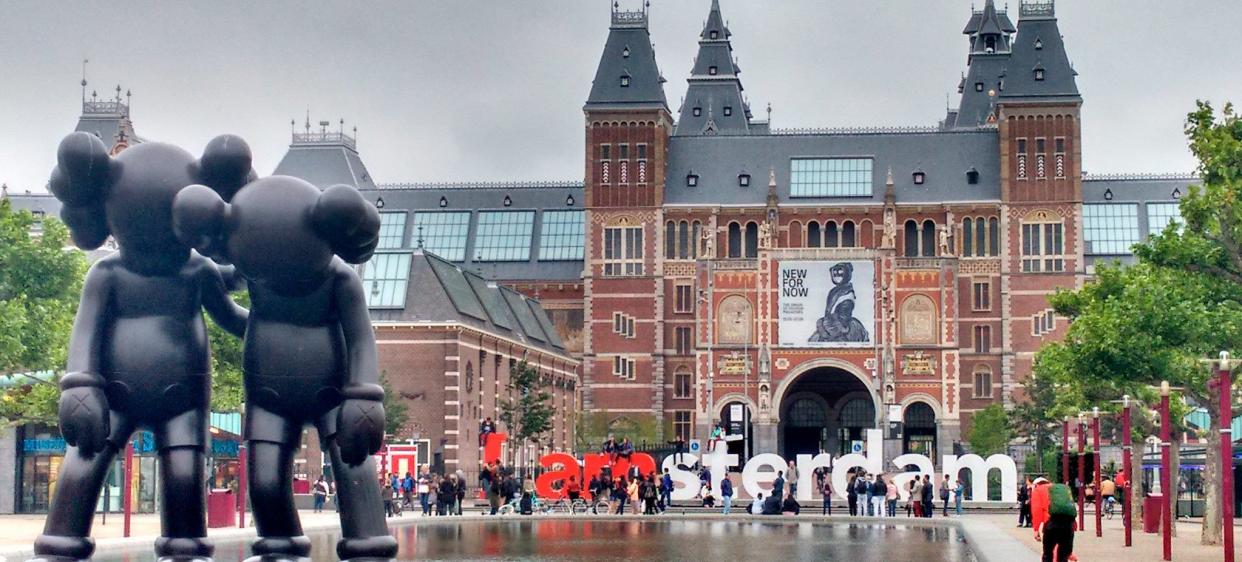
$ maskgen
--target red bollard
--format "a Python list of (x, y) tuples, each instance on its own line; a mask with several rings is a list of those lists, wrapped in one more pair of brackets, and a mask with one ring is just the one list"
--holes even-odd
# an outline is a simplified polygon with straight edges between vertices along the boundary
[(1161, 403), (1160, 407), (1161, 421), (1161, 484), (1162, 494), (1163, 560), (1172, 560), (1171, 541), (1171, 530), (1172, 520), (1171, 513), (1172, 501), (1169, 499), (1177, 494), (1170, 484), (1172, 480), (1170, 472), (1171, 468), (1170, 448), (1171, 444), (1171, 430), (1169, 393), (1170, 389), (1167, 381), (1163, 381), (1161, 385)]
[(133, 505), (132, 497), (133, 493), (132, 486), (132, 475), (134, 455), (134, 444), (133, 439), (127, 440), (124, 457), (124, 467), (122, 471), (123, 483), (122, 482), (123, 498), (123, 537), (130, 537), (131, 533), (131, 520)]
[(1232, 453), (1232, 439), (1231, 374), (1228, 352), (1221, 352), (1218, 374), (1220, 421), (1220, 447), (1222, 479), (1222, 503), (1224, 562), (1234, 562), (1234, 507)]
[(1132, 444), (1130, 408), (1129, 395), (1123, 395), (1123, 454), (1124, 472), (1127, 476), (1125, 485), (1122, 492), (1124, 500), (1122, 504), (1123, 525), (1125, 538), (1125, 547), (1132, 547), (1132, 526), (1130, 513), (1132, 498), (1130, 493), (1131, 481), (1134, 477), (1131, 473), (1132, 453)]
[(239, 513), (238, 522), (238, 527), (244, 529), (246, 526), (245, 520), (246, 508), (247, 476), (247, 450), (244, 443), (240, 443), (238, 453), (238, 461), (239, 465), (238, 476), (239, 480), (238, 485), (237, 508)]
[(1100, 427), (1099, 408), (1093, 408), (1093, 425), (1092, 429), (1093, 437), (1094, 481), (1095, 495), (1095, 531), (1096, 537), (1102, 537), (1102, 513), (1103, 497), (1101, 487), (1100, 431)]
[(1062, 473), (1062, 483), (1066, 484), (1070, 484), (1069, 477), (1069, 423), (1068, 418), (1063, 422)]
[(1085, 447), (1086, 441), (1085, 434), (1086, 426), (1080, 413), (1078, 419), (1078, 456), (1077, 460), (1078, 476), (1078, 514), (1079, 518), (1078, 523), (1078, 531), (1085, 531), (1085, 494), (1086, 490), (1085, 467)]

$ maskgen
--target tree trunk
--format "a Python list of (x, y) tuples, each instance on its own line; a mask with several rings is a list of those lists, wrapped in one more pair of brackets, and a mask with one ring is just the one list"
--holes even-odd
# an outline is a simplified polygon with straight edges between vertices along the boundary
[(1203, 473), (1205, 507), (1201, 533), (1201, 545), (1217, 545), (1222, 539), (1222, 508), (1221, 503), (1222, 493), (1220, 464), (1221, 458), (1219, 447), (1220, 432), (1219, 415), (1219, 393), (1209, 385), (1208, 391), (1209, 395), (1204, 405), (1209, 417), (1209, 424), (1205, 442), (1205, 465)]
[(1141, 439), (1137, 446), (1132, 446), (1131, 465), (1125, 468), (1130, 481), (1130, 490), (1127, 502), (1130, 507), (1131, 529), (1141, 531), (1143, 527), (1142, 512), (1143, 507), (1142, 480), (1143, 476), (1142, 461), (1145, 448)]

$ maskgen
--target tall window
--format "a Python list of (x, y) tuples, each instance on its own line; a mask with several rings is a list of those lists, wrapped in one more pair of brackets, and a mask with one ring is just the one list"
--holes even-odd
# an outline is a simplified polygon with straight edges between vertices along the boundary
[(919, 228), (917, 222), (913, 220), (907, 220), (904, 226), (904, 250), (903, 255), (906, 257), (917, 257), (919, 254)]
[(675, 435), (682, 436), (684, 440), (691, 438), (692, 412), (688, 411), (674, 411), (674, 418), (673, 429)]
[(454, 211), (452, 212), (418, 212), (414, 214), (414, 221), (411, 236), (414, 243), (412, 245), (416, 246), (421, 238), (423, 248), (450, 261), (464, 261), (467, 244), (470, 216), (470, 211)]
[(689, 327), (676, 327), (674, 331), (675, 341), (675, 348), (676, 354), (684, 356), (691, 354), (691, 339), (692, 329)]
[(745, 253), (746, 257), (751, 258), (757, 257), (758, 249), (758, 224), (752, 221), (747, 223), (745, 234)]
[(475, 237), (475, 253), (478, 261), (529, 261), (535, 211), (481, 211), (478, 217), (478, 226)]
[(630, 380), (634, 380), (636, 375), (636, 360), (625, 356), (615, 356), (613, 362), (613, 374), (623, 379)]
[(824, 240), (823, 247), (833, 248), (838, 247), (840, 235), (836, 221), (829, 221), (824, 224)]
[(1019, 138), (1016, 142), (1017, 148), (1017, 178), (1020, 180), (1026, 180), (1028, 177), (1027, 162), (1027, 139), (1023, 138)]
[(991, 349), (991, 331), (990, 326), (984, 325), (978, 325), (974, 327), (974, 353), (990, 353)]
[(976, 367), (973, 372), (974, 376), (974, 398), (991, 398), (993, 394), (992, 372), (989, 366), (982, 365)]
[(1058, 179), (1062, 179), (1066, 177), (1065, 154), (1065, 138), (1059, 137), (1054, 140), (1055, 145), (1054, 166), (1055, 177)]
[(1050, 309), (1045, 310), (1045, 311), (1038, 313), (1032, 317), (1032, 335), (1041, 336), (1055, 330), (1055, 312)]
[(987, 219), (982, 217), (974, 218), (967, 217), (963, 219), (962, 234), (962, 257), (975, 257), (996, 256), (999, 252), (999, 240), (998, 223), (995, 218)]
[(790, 192), (792, 197), (837, 197), (868, 196), (872, 195), (872, 158), (796, 158), (791, 160)]
[(814, 248), (822, 247), (822, 240), (820, 224), (815, 221), (810, 221), (807, 226), (807, 247)]
[(1046, 179), (1046, 139), (1042, 138), (1036, 138), (1036, 175), (1037, 179)]
[(377, 249), (389, 249), (402, 247), (406, 220), (406, 212), (384, 212), (379, 214), (381, 215), (381, 224)]
[(990, 281), (974, 281), (972, 284), (972, 311), (987, 311), (991, 310), (990, 295)]
[(678, 226), (678, 257), (681, 259), (687, 259), (691, 257), (691, 253), (690, 248), (691, 247), (689, 222), (682, 220)]
[(931, 220), (925, 220), (922, 225), (921, 240), (921, 246), (922, 250), (921, 255), (924, 257), (932, 257), (936, 255), (936, 234), (935, 223)]
[(683, 367), (678, 369), (674, 375), (674, 398), (692, 398), (692, 375), (689, 369)]
[(600, 146), (601, 176), (601, 183), (608, 184), (611, 182), (611, 149), (610, 145), (605, 144)]
[(1083, 232), (1088, 254), (1129, 254), (1131, 247), (1139, 241), (1138, 215), (1137, 204), (1110, 204), (1088, 204), (1083, 206)]
[(619, 227), (608, 227), (604, 229), (604, 276), (627, 276), (643, 274), (643, 232), (641, 227), (621, 226)]
[(614, 333), (633, 339), (636, 335), (636, 319), (633, 317), (620, 312), (614, 312), (612, 329)]
[(544, 211), (542, 218), (540, 246), (540, 260), (579, 260), (583, 258), (585, 233), (584, 226), (584, 212), (580, 210), (563, 210), (561, 211)]
[(677, 242), (676, 223), (673, 221), (668, 221), (666, 224), (665, 243), (665, 258), (670, 260), (672, 259), (676, 259), (677, 253)]
[(679, 222), (675, 221), (668, 221), (666, 225), (665, 248), (665, 258), (670, 260), (677, 259), (693, 259), (697, 257), (697, 242), (700, 235), (700, 224), (697, 220), (692, 223), (684, 220)]
[(1180, 208), (1178, 203), (1147, 203), (1146, 207), (1147, 213), (1148, 231), (1148, 235), (1153, 235), (1162, 232), (1171, 222), (1184, 223), (1180, 214)]
[(845, 221), (842, 226), (841, 235), (841, 247), (855, 247), (856, 243), (856, 229), (855, 224), (851, 221)]
[(368, 308), (403, 308), (405, 304), (410, 266), (411, 253), (377, 253), (364, 266), (363, 276)]
[(1063, 239), (1063, 225), (1059, 222), (1054, 223), (1046, 222), (1022, 223), (1022, 272), (1059, 272), (1064, 270)]
[(731, 222), (728, 227), (728, 257), (733, 258), (737, 258), (742, 257), (742, 240), (741, 225), (736, 222)]
[(688, 284), (679, 284), (675, 286), (675, 303), (674, 312), (679, 313), (689, 313), (693, 312), (693, 306), (694, 302), (692, 285)]

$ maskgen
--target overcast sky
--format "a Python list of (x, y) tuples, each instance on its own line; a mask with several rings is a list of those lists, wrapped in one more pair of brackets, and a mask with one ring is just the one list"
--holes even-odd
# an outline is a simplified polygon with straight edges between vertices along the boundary
[[(346, 120), (346, 128), (358, 127), (358, 147), (374, 178), (379, 182), (582, 178), (583, 105), (608, 31), (610, 2), (603, 0), (405, 0), (385, 2), (49, 2), (42, 0), (0, 1), (0, 180), (15, 190), (42, 190), (60, 138), (72, 129), (79, 113), (81, 59), (88, 58), (89, 87), (111, 97), (117, 84), (133, 91), (132, 115), (139, 136), (178, 144), (196, 154), (217, 133), (236, 133), (250, 141), (259, 173), (269, 174), (287, 149), (291, 119)], [(969, 16), (972, 0), (722, 0), (743, 82), (757, 117), (772, 103), (774, 127), (933, 125), (943, 116), (947, 93), (954, 93), (966, 60), (966, 40), (960, 33)], [(1235, 0), (1060, 0), (1056, 10), (1083, 97), (1084, 169), (1090, 172), (1192, 171), (1194, 163), (1185, 147), (1181, 124), (1196, 98), (1242, 102), (1242, 3)], [(651, 28), (672, 111), (677, 111), (710, 0), (653, 0)]]

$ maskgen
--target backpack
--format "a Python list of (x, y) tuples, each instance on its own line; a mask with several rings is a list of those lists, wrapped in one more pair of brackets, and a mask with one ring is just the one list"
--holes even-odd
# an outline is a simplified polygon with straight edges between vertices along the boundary
[(1056, 484), (1051, 486), (1049, 493), (1049, 515), (1067, 516), (1072, 518), (1077, 516), (1077, 511), (1069, 487), (1063, 484)]

